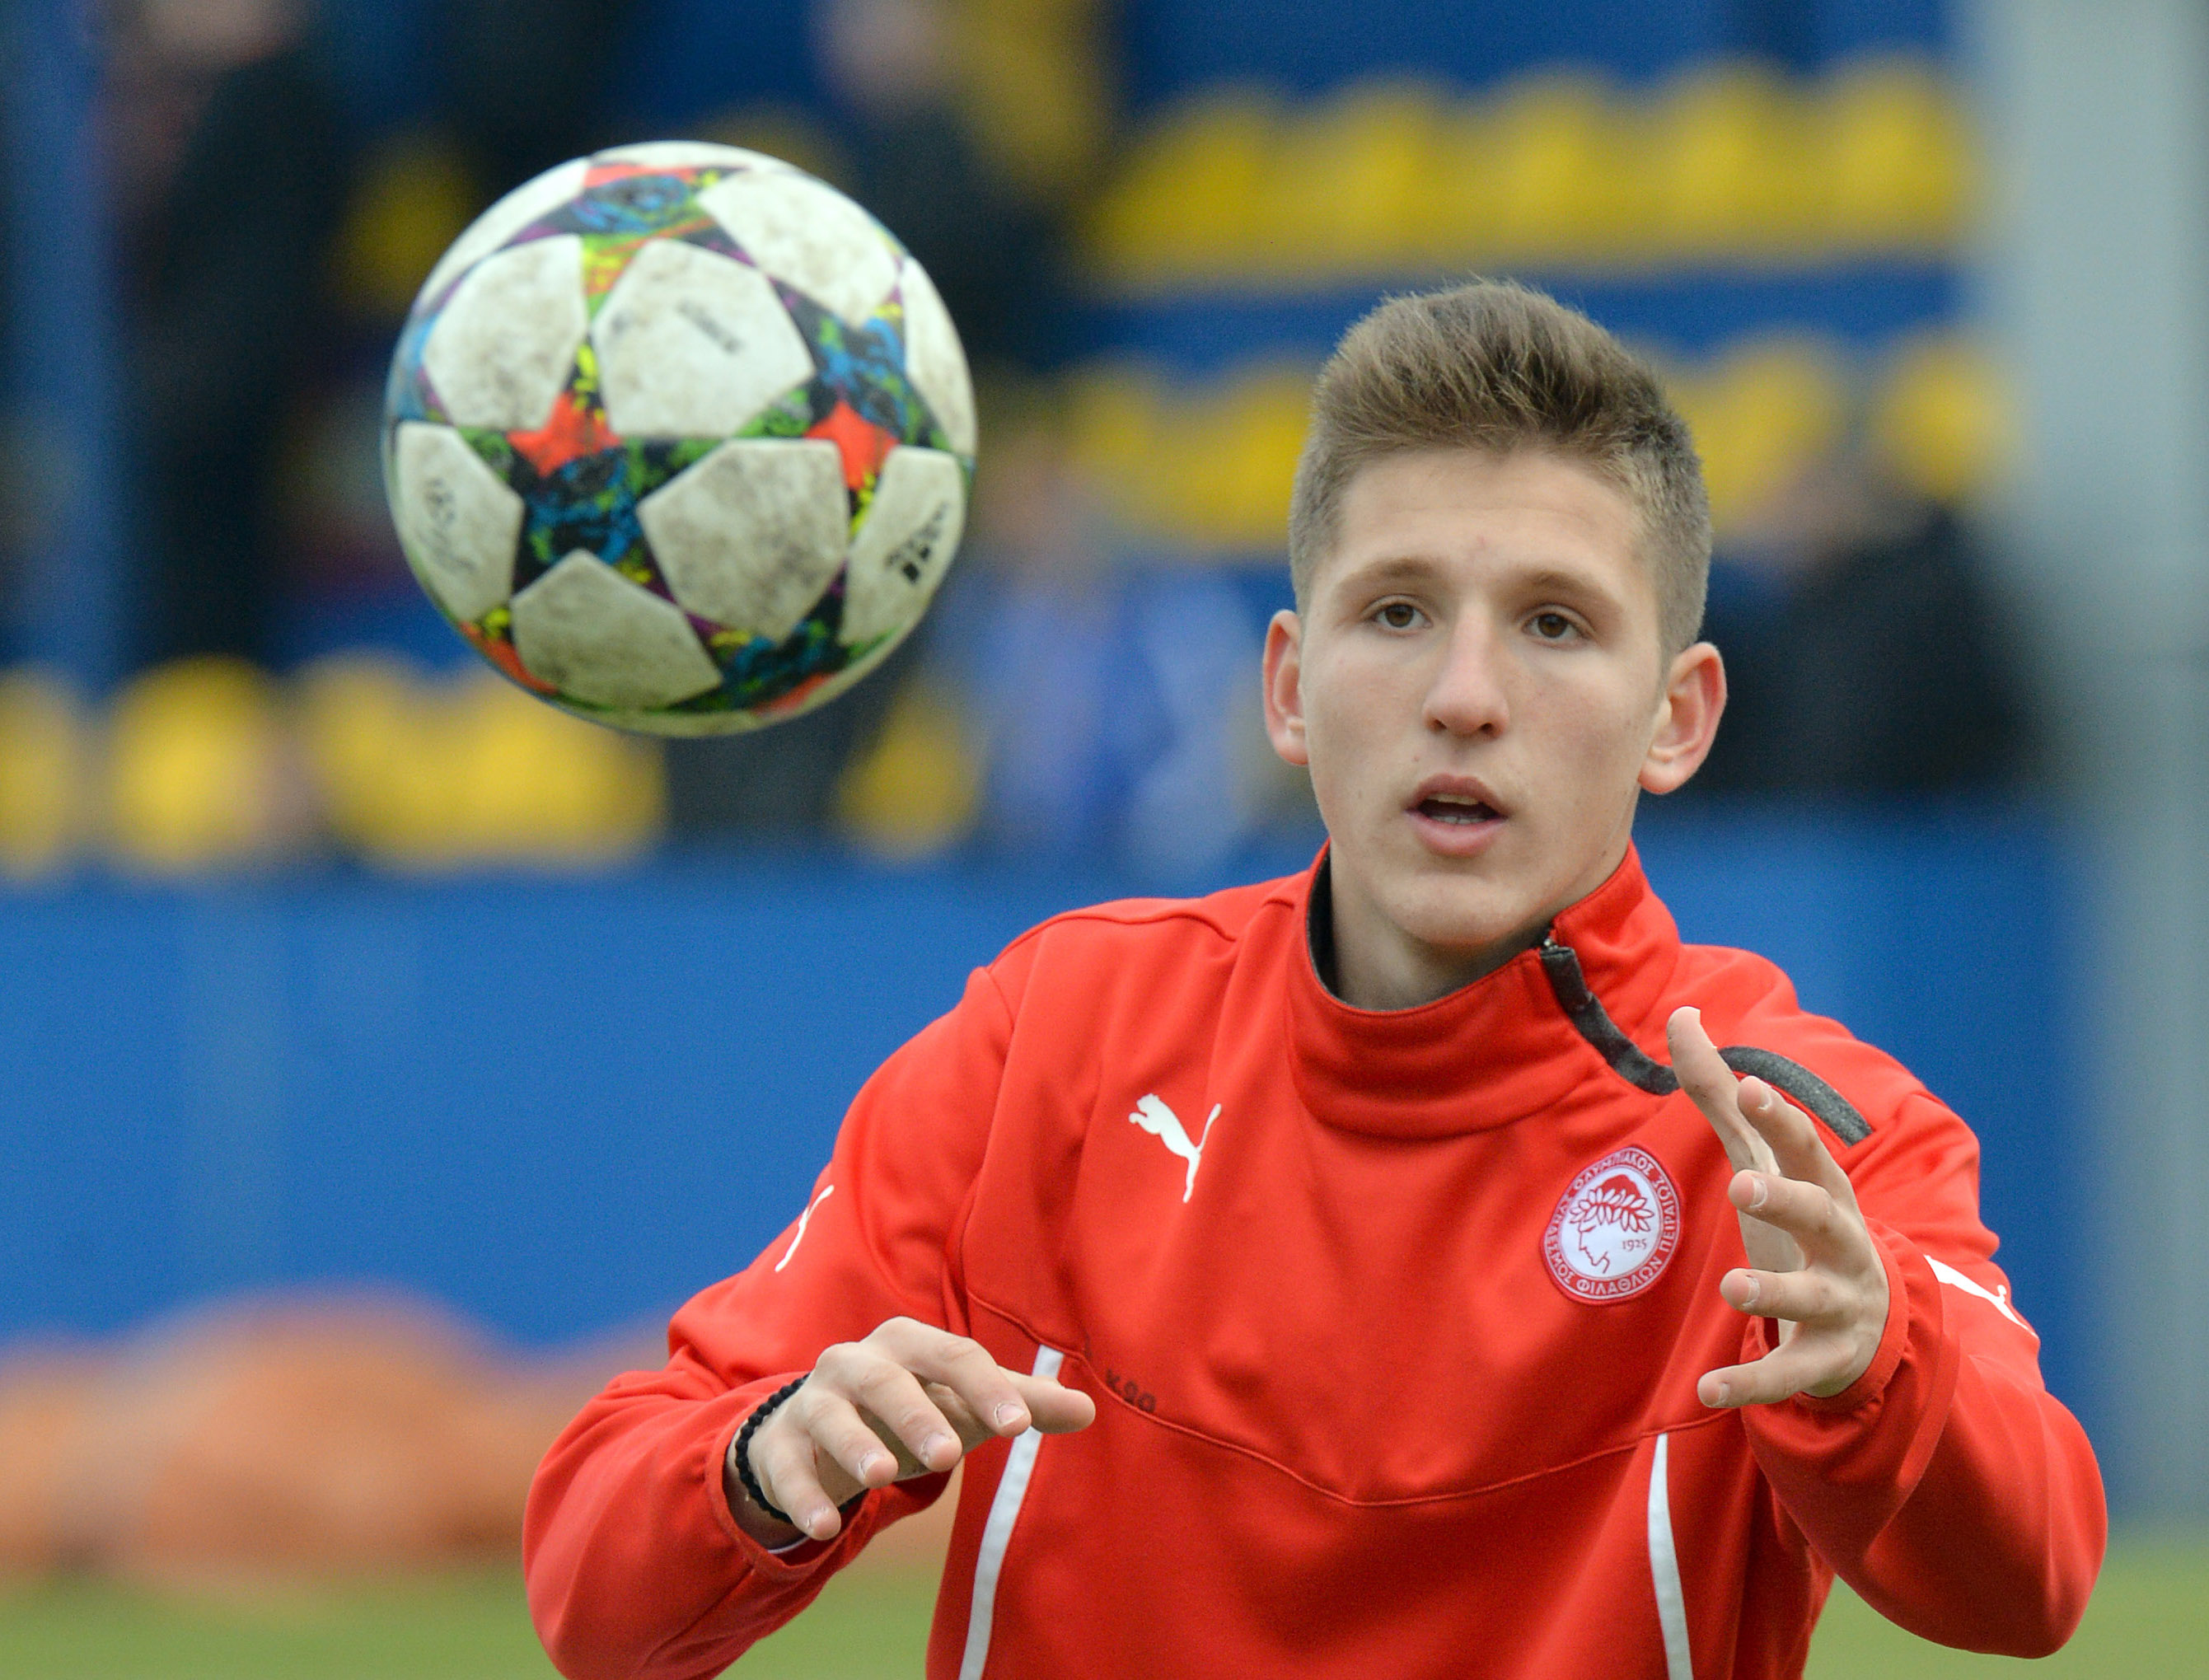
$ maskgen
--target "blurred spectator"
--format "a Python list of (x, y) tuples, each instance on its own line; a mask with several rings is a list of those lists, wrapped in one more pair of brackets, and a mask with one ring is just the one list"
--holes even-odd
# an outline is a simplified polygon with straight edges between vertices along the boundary
[[(10, 358), (0, 370), (0, 662), (16, 655), (25, 558), (31, 539), (33, 491), (24, 467), (27, 429), (21, 413), (21, 400)], [(19, 321), (16, 290), (17, 262), (16, 181), (13, 159), (15, 145), (14, 91), (9, 79), (0, 77), (0, 156), (9, 159), (9, 167), (0, 170), (0, 322)], [(17, 334), (9, 334), (11, 347)]]
[(1265, 737), (1260, 703), (1260, 665), (1266, 619), (1287, 599), (1286, 574), (1191, 563), (1184, 556), (1140, 556), (1098, 505), (1094, 488), (1069, 455), (1058, 419), (1038, 403), (1025, 414), (1000, 414), (994, 447), (978, 479), (969, 552), (933, 617), (930, 662), (961, 697), (983, 769), (975, 838), (983, 850), (1021, 860), (1129, 864), (1170, 880), (1214, 867), (1267, 834), (1317, 832), (1307, 780), (1274, 756)]
[[(1059, 294), (1055, 235), (1047, 216), (1020, 196), (991, 166), (958, 112), (952, 87), (952, 21), (943, 0), (821, 0), (814, 21), (822, 78), (834, 101), (832, 158), (842, 186), (891, 229), (930, 272), (955, 321), (984, 394), (1046, 358)], [(677, 834), (788, 838), (822, 832), (834, 817), (848, 773), (878, 738), (901, 689), (921, 664), (924, 630), (851, 693), (820, 710), (761, 734), (670, 746), (668, 816)], [(981, 485), (996, 485), (1006, 508), (1026, 497), (1034, 468), (1021, 441), (991, 434)], [(1016, 537), (1009, 545), (1020, 577), (1068, 560), (1067, 549)], [(1086, 580), (1070, 575), (1052, 611), (1081, 599), (1077, 615), (1096, 606)], [(1032, 629), (1034, 598), (1018, 593), (991, 608)], [(1043, 707), (1088, 703), (1062, 687)], [(1033, 768), (1031, 756), (1015, 752), (1014, 762)]]
[[(333, 260), (352, 200), (361, 137), (349, 130), (308, 0), (141, 0), (118, 31), (114, 70), (118, 192), (137, 288), (136, 418), (142, 460), (148, 575), (139, 657), (145, 663), (210, 652), (274, 662), (306, 559), (338, 577), (400, 575), (354, 556), (360, 509), (373, 507), (373, 448), (351, 437), (374, 413), (374, 376), (356, 376), (362, 299)], [(466, 179), (467, 214), (527, 178), (605, 139), (599, 84), (632, 9), (629, 0), (448, 0), (434, 12), (431, 181), (450, 156)], [(372, 360), (381, 363), (388, 323), (377, 321)]]
[(300, 376), (324, 311), (327, 253), (344, 202), (349, 157), (336, 92), (312, 43), (304, 0), (143, 0), (119, 32), (115, 63), (117, 179), (137, 287), (135, 312), (135, 439), (145, 472), (142, 514), (147, 563), (139, 658), (152, 662), (198, 653), (269, 657), (279, 567), (273, 516), (280, 465)]
[(953, 87), (954, 30), (947, 0), (820, 0), (815, 22), (823, 81), (836, 104), (837, 138), (850, 178), (840, 183), (900, 238), (928, 271), (956, 321), (969, 356), (985, 382), (1000, 363), (1032, 368), (1048, 359), (1062, 286), (1056, 235), (1046, 214), (1023, 198), (990, 163), (958, 111)]
[(2002, 786), (2016, 781), (2027, 766), (2030, 730), (2011, 646), (1964, 528), (1953, 511), (1907, 493), (1865, 458), (1839, 453), (1809, 466), (1729, 536), (1727, 559), (1715, 569), (1706, 634), (1724, 653), (1731, 695), (1712, 757), (1695, 782), (1698, 788), (1811, 794), (1926, 793)]
[(1131, 791), (1125, 846), (1131, 858), (1170, 877), (1215, 869), (1266, 830), (1317, 837), (1317, 818), (1306, 773), (1278, 759), (1265, 732), (1260, 688), (1265, 627), (1273, 607), (1291, 605), (1285, 574), (1255, 574), (1169, 561), (1139, 578), (1135, 615), (1135, 652), (1158, 698), (1164, 742)]
[(957, 671), (981, 741), (984, 766), (979, 839), (987, 848), (1025, 859), (1110, 856), (1118, 846), (1133, 786), (1167, 744), (1166, 718), (1138, 649), (1129, 581), (1053, 426), (1037, 419), (999, 435), (978, 483), (970, 553), (938, 610), (937, 640), (946, 662)]
[(609, 133), (603, 108), (606, 68), (635, 10), (632, 0), (445, 0), (436, 11), (441, 24), (433, 47), (443, 122), (480, 175), (485, 203), (547, 168), (603, 144), (631, 137)]
[[(918, 663), (924, 629), (851, 691), (831, 703), (764, 732), (706, 740), (670, 742), (666, 753), (669, 826), (676, 834), (785, 842), (824, 835), (834, 819), (846, 774), (875, 742)], [(942, 69), (942, 19), (929, 0), (856, 5), (827, 0), (821, 11), (819, 36), (827, 81), (851, 93), (855, 110), (873, 111), (878, 99), (894, 122), (912, 112), (933, 133), (932, 107)], [(923, 172), (903, 180), (908, 202), (894, 207), (870, 195), (883, 131), (863, 117), (831, 152), (808, 160), (840, 175), (840, 182), (906, 241), (942, 289), (971, 353), (976, 349), (975, 322), (947, 280), (957, 270), (958, 236), (948, 238), (943, 268), (908, 225), (924, 219), (931, 230), (958, 228), (960, 212), (975, 209), (972, 169), (958, 163), (937, 183)], [(745, 133), (735, 138), (776, 150), (773, 137)]]

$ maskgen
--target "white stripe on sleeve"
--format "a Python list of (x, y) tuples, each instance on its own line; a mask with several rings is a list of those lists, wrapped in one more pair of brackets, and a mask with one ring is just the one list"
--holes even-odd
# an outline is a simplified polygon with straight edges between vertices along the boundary
[[(1032, 1427), (1014, 1440), (987, 1518), (978, 1550), (970, 1610), (969, 1627), (958, 1680), (982, 1680), (990, 1644), (996, 1587), (1013, 1530), (1024, 1502), (1043, 1436)], [(1063, 1353), (1048, 1347), (1038, 1348), (1032, 1375), (1056, 1379), (1062, 1364)]]
[(1650, 1479), (1647, 1510), (1648, 1545), (1654, 1594), (1665, 1651), (1668, 1680), (1694, 1680), (1682, 1584), (1677, 1560), (1670, 1508), (1668, 1483), (1669, 1436), (1659, 1433), (1655, 1441)]

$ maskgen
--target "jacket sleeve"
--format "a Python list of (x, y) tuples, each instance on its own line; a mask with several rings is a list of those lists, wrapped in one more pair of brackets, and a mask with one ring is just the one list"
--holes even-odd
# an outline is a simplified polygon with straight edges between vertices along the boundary
[[(908, 1316), (963, 1333), (966, 1321), (949, 1255), (988, 1138), (1012, 1022), (996, 979), (978, 971), (958, 1006), (893, 1055), (858, 1093), (804, 1214), (744, 1271), (701, 1292), (672, 1319), (666, 1367), (620, 1376), (584, 1409), (551, 1447), (533, 1482), (525, 1522), (525, 1566), (533, 1619), (555, 1665), (573, 1680), (683, 1680), (715, 1673), (801, 1610), (879, 1527), (932, 1503), (948, 1478), (919, 1478), (863, 1496), (834, 1539), (770, 1553), (737, 1528), (726, 1502), (721, 1470), (729, 1442), (757, 1402), (792, 1377), (807, 1372), (829, 1344), (862, 1338), (890, 1317)], [(707, 1208), (737, 1191), (711, 1183), (693, 1192)]]
[[(1963, 1123), (1921, 1091), (1906, 1097), (1870, 1140), (1842, 1157), (1884, 1262), (1891, 1295), (1887, 1325), (1872, 1364), (1851, 1388), (1824, 1400), (1804, 1396), (1743, 1413), (1751, 1446), (1782, 1504), (1826, 1561), (1876, 1610), (1905, 1629), (1943, 1645), (2021, 1657), (2045, 1655), (2067, 1641), (2084, 1611), (2105, 1550), (2107, 1519), (2098, 1467), (2082, 1428), (2043, 1386), (2037, 1364), (2038, 1338), (2014, 1306), (1977, 1209), (1977, 1143)], [(1751, 1320), (1744, 1359), (1772, 1351), (1771, 1320)]]

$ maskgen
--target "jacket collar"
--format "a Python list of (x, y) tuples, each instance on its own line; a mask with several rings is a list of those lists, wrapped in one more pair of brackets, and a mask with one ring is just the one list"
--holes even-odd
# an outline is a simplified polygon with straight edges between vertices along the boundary
[[(1424, 1006), (1391, 1012), (1356, 1009), (1334, 996), (1320, 979), (1308, 934), (1289, 966), (1287, 1025), (1293, 1075), (1304, 1105), (1322, 1122), (1347, 1130), (1401, 1138), (1442, 1137), (1494, 1129), (1542, 1112), (1586, 1081), (1620, 1078), (1562, 1007), (1539, 948), (1523, 952), (1490, 974)], [(1649, 885), (1632, 846), (1621, 864), (1600, 887), (1555, 918), (1550, 941), (1572, 949), (1587, 988), (1627, 1039), (1655, 1058), (1664, 1059), (1663, 1004), (1682, 952), (1676, 924)], [(1297, 889), (1298, 925), (1311, 930), (1313, 899), (1328, 864), (1324, 850)]]

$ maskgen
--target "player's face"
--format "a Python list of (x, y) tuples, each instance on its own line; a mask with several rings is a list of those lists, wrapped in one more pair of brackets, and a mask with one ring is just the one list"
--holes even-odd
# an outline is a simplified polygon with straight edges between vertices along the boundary
[(1653, 581), (1638, 551), (1638, 520), (1626, 495), (1580, 466), (1544, 452), (1443, 449), (1387, 457), (1363, 469), (1346, 489), (1335, 549), (1315, 568), (1303, 613), (1279, 614), (1268, 635), (1266, 678), (1269, 732), (1283, 757), (1308, 766), (1331, 840), (1339, 984), (1349, 1002), (1396, 1008), (1441, 994), (1522, 949), (1556, 912), (1599, 885), (1623, 857), (1639, 789), (1667, 792), (1686, 781), (1706, 754), (1724, 695), (1717, 652), (1705, 644), (1665, 659)]

